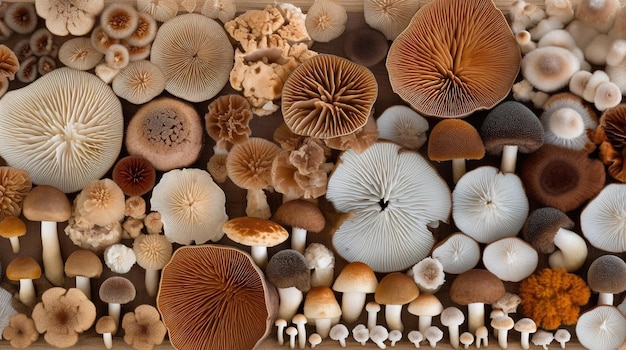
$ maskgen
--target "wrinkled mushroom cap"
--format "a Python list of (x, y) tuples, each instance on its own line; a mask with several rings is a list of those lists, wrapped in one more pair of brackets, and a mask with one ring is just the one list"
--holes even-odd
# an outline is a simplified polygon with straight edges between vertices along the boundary
[(300, 199), (296, 199), (283, 203), (275, 212), (272, 219), (282, 225), (300, 228), (304, 229), (310, 232), (319, 232), (323, 230), (326, 222), (323, 214), (317, 205), (309, 201)]
[(52, 34), (63, 36), (70, 34), (77, 36), (85, 35), (92, 29), (96, 20), (95, 16), (101, 13), (104, 7), (104, 0), (80, 1), (46, 0), (35, 2), (36, 11), (39, 16), (45, 19), (46, 26)]
[(551, 207), (538, 208), (529, 214), (523, 229), (523, 235), (526, 240), (533, 245), (538, 252), (544, 254), (552, 253), (556, 248), (553, 241), (556, 234), (560, 228), (570, 229), (574, 227), (574, 223), (565, 213), (558, 209)]
[(2, 189), (0, 193), (0, 219), (1, 220), (7, 217), (18, 217), (22, 211), (22, 207), (24, 198), (31, 190), (32, 186), (32, 181), (27, 171), (11, 167), (4, 166), (0, 166), (0, 185)]
[(251, 137), (245, 142), (235, 145), (229, 152), (226, 164), (227, 172), (230, 179), (239, 187), (245, 189), (264, 189), (272, 184), (271, 173), (272, 163), (274, 159), (278, 154), (280, 150), (279, 146), (265, 139), (258, 137)]
[(286, 229), (273, 221), (256, 217), (245, 216), (231, 219), (225, 222), (222, 229), (227, 236), (232, 240), (243, 245), (272, 247), (285, 241), (290, 236)]

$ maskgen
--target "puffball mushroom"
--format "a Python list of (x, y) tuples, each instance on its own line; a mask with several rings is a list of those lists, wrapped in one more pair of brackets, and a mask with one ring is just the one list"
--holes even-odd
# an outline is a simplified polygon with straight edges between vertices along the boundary
[(41, 275), (41, 269), (38, 263), (33, 258), (26, 256), (22, 256), (14, 259), (6, 266), (6, 277), (10, 280), (19, 282), (18, 300), (28, 307), (32, 307), (35, 303), (37, 299), (33, 279), (38, 279)]
[(336, 299), (333, 291), (329, 287), (323, 286), (319, 286), (313, 287), (306, 293), (303, 310), (305, 316), (315, 324), (316, 332), (323, 338), (328, 338), (332, 324), (340, 318), (341, 314), (341, 309)]
[(107, 247), (104, 251), (103, 255), (105, 263), (109, 269), (113, 272), (120, 274), (124, 274), (128, 273), (136, 262), (136, 257), (133, 249), (121, 243), (117, 243)]
[(324, 229), (326, 222), (323, 214), (317, 205), (309, 201), (300, 199), (296, 199), (284, 203), (278, 207), (272, 217), (272, 219), (282, 225), (291, 227), (291, 249), (304, 253), (306, 242), (307, 233), (310, 232), (318, 233)]
[(120, 319), (121, 305), (126, 304), (134, 300), (136, 296), (136, 290), (132, 282), (126, 278), (121, 276), (114, 276), (108, 278), (101, 283), (99, 291), (99, 296), (101, 301), (108, 304), (108, 315), (112, 317), (115, 321), (116, 325), (119, 325)]
[(576, 324), (576, 336), (581, 345), (587, 348), (599, 348), (611, 350), (620, 348), (624, 342), (626, 335), (626, 318), (615, 306), (602, 305), (598, 305), (580, 315)]
[(275, 246), (285, 241), (288, 237), (288, 232), (280, 225), (270, 220), (249, 216), (245, 216), (231, 219), (225, 222), (222, 227), (222, 231), (227, 235), (227, 237), (235, 242), (251, 247), (251, 255), (256, 264), (261, 268), (265, 268), (268, 263), (268, 257), (267, 248)]
[(91, 299), (91, 278), (96, 278), (100, 277), (103, 268), (101, 260), (95, 253), (90, 250), (84, 249), (74, 250), (67, 258), (64, 267), (64, 271), (67, 277), (75, 277), (75, 282), (76, 288), (82, 291), (88, 299)]
[(141, 234), (134, 239), (133, 248), (136, 258), (137, 264), (145, 269), (145, 286), (148, 295), (152, 297), (157, 294), (159, 279), (159, 272), (169, 261), (172, 255), (173, 250), (172, 243), (168, 240), (166, 236), (158, 234)]
[(289, 249), (285, 249), (278, 252), (271, 257), (267, 265), (265, 272), (267, 279), (275, 285), (278, 291), (280, 302), (278, 312), (278, 317), (286, 319), (289, 323), (297, 311), (303, 299), (303, 292), (310, 290), (310, 271), (306, 266), (306, 262), (303, 255), (296, 251)]
[(583, 234), (590, 244), (595, 247), (608, 252), (618, 253), (626, 251), (626, 227), (621, 223), (626, 216), (623, 202), (626, 195), (626, 184), (608, 184), (601, 190), (599, 194), (588, 203), (581, 213), (580, 218), (580, 224)]
[(419, 289), (412, 279), (404, 274), (399, 272), (393, 272), (384, 276), (379, 282), (375, 292), (374, 298), (377, 303), (385, 306), (385, 317), (387, 325), (390, 330), (403, 330), (404, 326), (401, 319), (401, 313), (403, 305), (408, 304), (418, 297), (419, 293)]
[(626, 262), (621, 258), (615, 255), (605, 254), (595, 258), (589, 266), (587, 273), (587, 282), (592, 291), (599, 293), (597, 305), (613, 305), (614, 294), (619, 294), (626, 290)]
[(378, 281), (374, 272), (367, 264), (360, 262), (350, 262), (343, 267), (341, 271), (337, 276), (332, 286), (333, 291), (342, 293), (341, 305), (342, 311), (342, 319), (347, 323), (355, 322), (360, 316), (366, 301), (367, 294), (375, 293), (378, 283)]

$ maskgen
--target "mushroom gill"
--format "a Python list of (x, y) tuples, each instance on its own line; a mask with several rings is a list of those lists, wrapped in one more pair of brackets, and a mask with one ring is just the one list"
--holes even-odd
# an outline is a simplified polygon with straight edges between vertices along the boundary
[(609, 174), (614, 178), (622, 182), (626, 182), (626, 169), (624, 165), (624, 157), (626, 149), (626, 119), (626, 104), (619, 104), (618, 106), (606, 110), (602, 115), (598, 126), (596, 130), (595, 140), (599, 145), (599, 157), (606, 166), (607, 164)]
[(13, 80), (17, 71), (18, 71), (20, 65), (17, 57), (14, 51), (5, 45), (0, 45), (0, 77), (6, 77), (11, 80)]

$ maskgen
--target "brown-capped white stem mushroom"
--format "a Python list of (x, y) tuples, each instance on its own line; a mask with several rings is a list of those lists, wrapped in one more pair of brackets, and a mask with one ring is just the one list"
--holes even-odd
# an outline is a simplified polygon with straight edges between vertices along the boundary
[(520, 332), (520, 344), (523, 349), (529, 349), (529, 344), (530, 334), (537, 331), (537, 327), (535, 322), (531, 318), (525, 317), (520, 319), (515, 323), (514, 328), (516, 331)]
[(385, 317), (388, 328), (391, 330), (397, 329), (402, 331), (404, 328), (401, 318), (402, 306), (413, 301), (420, 294), (417, 286), (411, 278), (402, 273), (395, 272), (385, 275), (378, 284), (375, 293), (375, 301), (380, 304), (385, 306)]
[(115, 321), (116, 325), (119, 325), (120, 320), (121, 306), (123, 304), (127, 304), (136, 298), (136, 290), (132, 282), (124, 277), (118, 276), (108, 277), (105, 281), (102, 282), (99, 291), (100, 300), (108, 304), (108, 315), (112, 317)]
[(289, 337), (289, 348), (291, 349), (295, 349), (296, 347), (296, 337), (298, 333), (297, 328), (292, 326), (288, 327), (287, 327), (285, 331), (286, 333)]
[(459, 342), (463, 345), (464, 349), (468, 349), (470, 345), (474, 342), (475, 337), (474, 336), (471, 332), (466, 332), (468, 331), (461, 333), (459, 337)]
[(291, 233), (291, 249), (304, 253), (306, 243), (307, 233), (312, 232), (317, 233), (323, 230), (326, 222), (323, 214), (316, 204), (306, 200), (301, 199), (297, 199), (283, 203), (276, 211), (272, 217), (273, 220), (284, 226), (289, 226), (292, 228)]
[(361, 314), (366, 301), (367, 294), (375, 293), (378, 281), (374, 272), (368, 265), (361, 262), (351, 262), (344, 266), (332, 286), (333, 291), (342, 293), (341, 305), (342, 311), (342, 319), (347, 323), (351, 323), (357, 320)]
[(307, 336), (306, 325), (308, 321), (307, 317), (303, 314), (297, 314), (295, 315), (294, 315), (291, 321), (294, 325), (295, 324), (298, 331), (297, 339), (299, 348), (302, 349), (306, 346)]
[(454, 306), (448, 306), (441, 312), (440, 319), (442, 325), (448, 327), (448, 332), (449, 342), (452, 347), (456, 349), (459, 347), (459, 330), (460, 326), (465, 320), (465, 316), (462, 311), (458, 308)]
[(329, 333), (329, 337), (333, 340), (334, 340), (338, 341), (341, 347), (344, 348), (346, 347), (346, 339), (349, 335), (350, 334), (348, 328), (343, 324), (339, 323), (333, 326), (332, 326)]
[(288, 232), (280, 225), (273, 221), (257, 217), (249, 216), (245, 216), (231, 219), (225, 222), (222, 227), (222, 231), (227, 235), (227, 237), (235, 242), (251, 247), (251, 255), (256, 264), (261, 268), (265, 268), (268, 263), (268, 257), (267, 248), (275, 246), (285, 241), (288, 237)]
[(287, 326), (288, 325), (287, 321), (283, 318), (277, 318), (274, 323), (277, 328), (277, 341), (279, 345), (283, 345), (284, 343), (284, 330)]
[(318, 287), (313, 287), (307, 292), (304, 304), (304, 315), (314, 323), (316, 328), (316, 332), (323, 338), (328, 337), (333, 323), (337, 322), (341, 315), (341, 308), (335, 297), (334, 292), (329, 287), (323, 286), (316, 286)]
[(18, 299), (25, 305), (31, 307), (35, 304), (37, 298), (33, 281), (41, 276), (41, 269), (38, 263), (33, 258), (26, 256), (22, 256), (12, 260), (6, 267), (6, 277), (10, 280), (19, 281)]
[(407, 308), (408, 312), (418, 317), (418, 330), (423, 333), (432, 325), (432, 319), (443, 311), (443, 306), (439, 299), (434, 294), (428, 293), (420, 293), (414, 300), (410, 302)]
[(498, 344), (501, 349), (506, 349), (508, 345), (508, 331), (514, 327), (515, 321), (510, 317), (506, 316), (502, 316), (493, 318), (491, 322), (491, 326), (496, 330), (497, 330), (497, 334)]
[(134, 239), (133, 246), (133, 250), (135, 254), (137, 264), (145, 269), (145, 286), (149, 296), (155, 296), (158, 290), (159, 278), (159, 272), (169, 261), (172, 255), (173, 250), (172, 243), (168, 240), (166, 236), (158, 234), (148, 235), (141, 234)]
[(389, 334), (387, 329), (384, 326), (380, 325), (376, 325), (369, 333), (370, 340), (375, 343), (378, 347), (380, 349), (386, 349), (386, 345), (383, 341), (387, 340)]
[(70, 254), (66, 260), (64, 270), (67, 277), (75, 277), (75, 286), (84, 293), (88, 299), (91, 299), (91, 278), (97, 278), (101, 275), (103, 268), (101, 260), (95, 253), (90, 250), (84, 249), (79, 249)]
[(26, 232), (26, 226), (23, 220), (18, 217), (12, 216), (8, 216), (0, 221), (0, 235), (1, 237), (9, 239), (12, 248), (12, 252), (15, 254), (19, 253), (20, 247), (19, 237), (23, 236)]
[(365, 308), (367, 312), (367, 329), (371, 331), (376, 325), (377, 323), (377, 317), (378, 313), (381, 309), (381, 305), (374, 301), (369, 301), (365, 306)]
[(109, 316), (103, 316), (98, 319), (95, 327), (96, 333), (101, 334), (103, 338), (103, 342), (106, 349), (111, 349), (113, 346), (113, 335), (117, 330), (117, 325), (113, 317)]
[(489, 331), (487, 327), (483, 325), (477, 328), (475, 332), (476, 345), (477, 349), (481, 347), (481, 343), (484, 347), (488, 347)]
[(278, 312), (278, 317), (283, 318), (290, 322), (292, 318), (297, 312), (304, 297), (302, 294), (310, 289), (310, 272), (307, 266), (303, 255), (294, 250), (286, 249), (278, 252), (272, 256), (267, 265), (265, 272), (267, 279), (275, 285), (278, 291), (280, 302)]
[(485, 311), (484, 304), (487, 303), (491, 304), (501, 298), (504, 294), (505, 290), (503, 282), (490, 272), (483, 269), (472, 269), (458, 275), (452, 283), (449, 294), (452, 301), (460, 305), (467, 305), (468, 309), (468, 327), (471, 332), (476, 332), (477, 328), (484, 325)]
[(591, 290), (598, 293), (597, 305), (613, 305), (614, 294), (622, 293), (626, 288), (626, 262), (620, 257), (616, 255), (606, 254), (598, 257), (590, 264), (587, 273), (587, 282)]

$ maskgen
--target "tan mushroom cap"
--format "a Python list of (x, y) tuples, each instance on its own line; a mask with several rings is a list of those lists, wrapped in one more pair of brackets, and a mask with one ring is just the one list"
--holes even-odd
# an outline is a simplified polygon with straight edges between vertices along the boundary
[(323, 286), (317, 286), (310, 289), (306, 294), (303, 311), (305, 316), (309, 319), (334, 318), (341, 316), (342, 311), (333, 291), (329, 287)]
[(18, 70), (20, 65), (17, 57), (14, 51), (5, 45), (0, 45), (0, 77), (6, 77), (13, 80)]
[(95, 180), (87, 184), (76, 197), (75, 202), (75, 209), (84, 220), (97, 225), (104, 226), (120, 221), (124, 218), (125, 202), (125, 197), (121, 188), (112, 180), (108, 178), (104, 178), (99, 180)]
[(271, 173), (272, 163), (274, 159), (280, 151), (280, 147), (268, 140), (258, 137), (251, 137), (245, 142), (235, 145), (229, 153), (226, 164), (228, 175), (233, 182), (240, 188), (258, 190), (266, 188), (272, 184)]
[(27, 231), (26, 225), (23, 220), (17, 217), (9, 216), (4, 218), (4, 219), (0, 221), (0, 236), (5, 238), (18, 237), (23, 236)]
[(136, 237), (133, 243), (133, 251), (135, 252), (137, 264), (143, 268), (157, 270), (162, 269), (169, 261), (172, 255), (173, 248), (171, 243), (166, 236), (158, 234), (141, 234)]
[(69, 255), (66, 260), (64, 270), (65, 274), (69, 277), (81, 276), (91, 278), (99, 278), (104, 268), (100, 259), (93, 251), (86, 249), (79, 249)]
[(59, 48), (58, 57), (61, 62), (68, 67), (80, 70), (89, 70), (95, 67), (103, 59), (103, 54), (98, 51), (92, 46), (90, 38), (84, 37), (76, 37), (78, 38), (73, 38), (63, 43)]
[(408, 312), (414, 315), (423, 316), (436, 316), (440, 314), (443, 310), (443, 305), (439, 299), (434, 294), (428, 293), (421, 293), (414, 300), (410, 302), (407, 308)]
[(178, 2), (175, 0), (161, 0), (157, 1), (149, 0), (137, 0), (137, 7), (139, 11), (148, 13), (155, 18), (158, 22), (164, 22), (176, 16), (179, 8)]
[(246, 216), (228, 220), (222, 227), (225, 234), (232, 240), (238, 243), (251, 246), (259, 246), (272, 247), (285, 241), (289, 236), (288, 230), (273, 221), (260, 218)]
[(295, 69), (284, 84), (282, 95), (282, 110), (285, 123), (295, 134), (326, 139), (350, 134), (365, 126), (378, 93), (378, 86), (374, 76), (367, 68), (335, 55), (324, 54), (315, 56), (308, 59)]
[(117, 329), (117, 322), (110, 316), (101, 316), (96, 323), (95, 327), (95, 331), (99, 334), (110, 333), (115, 333)]
[(41, 268), (39, 264), (32, 258), (28, 256), (22, 256), (12, 260), (7, 266), (5, 274), (8, 279), (13, 281), (17, 281), (23, 279), (36, 279), (41, 277)]
[(438, 161), (444, 161), (457, 158), (468, 159), (483, 159), (485, 152), (485, 148), (478, 132), (471, 124), (466, 121), (458, 119), (449, 119), (438, 122), (432, 129), (428, 141), (428, 155), (431, 160)]
[(146, 103), (159, 95), (165, 89), (166, 81), (165, 77), (158, 66), (147, 60), (137, 60), (131, 62), (126, 66), (120, 70), (118, 74), (113, 78), (112, 85), (113, 91), (120, 97), (134, 104), (141, 104)]
[(66, 36), (70, 34), (77, 36), (85, 35), (92, 29), (96, 20), (95, 16), (101, 13), (104, 7), (104, 0), (80, 1), (47, 0), (43, 1), (35, 1), (36, 14), (45, 19), (46, 26), (52, 34), (60, 36)]
[(345, 293), (348, 292), (353, 292), (374, 293), (378, 285), (378, 281), (374, 272), (367, 264), (360, 262), (351, 262), (344, 266), (339, 274), (336, 278), (332, 287), (333, 291)]
[(398, 272), (393, 272), (386, 275), (379, 282), (375, 292), (375, 301), (382, 305), (401, 305), (410, 303), (420, 295), (419, 290), (413, 279), (405, 274)]
[(218, 147), (224, 148), (228, 148), (234, 144), (245, 142), (249, 137), (251, 133), (249, 123), (253, 116), (253, 113), (249, 103), (245, 97), (236, 94), (220, 95), (208, 105), (208, 111), (205, 115), (206, 131), (211, 138), (216, 141)]
[(484, 303), (491, 304), (502, 298), (506, 291), (503, 282), (492, 273), (483, 269), (472, 269), (458, 275), (452, 283), (449, 294), (452, 301), (460, 305), (465, 305), (473, 303)]
[(40, 185), (33, 188), (24, 199), (23, 206), (23, 214), (28, 220), (35, 221), (43, 221), (64, 222), (68, 220), (72, 213), (72, 209), (71, 204), (67, 196), (60, 190), (54, 186), (46, 185)]
[(309, 201), (301, 199), (296, 199), (283, 203), (276, 211), (273, 216), (273, 220), (282, 225), (300, 228), (304, 229), (310, 232), (319, 232), (324, 229), (326, 221), (324, 215), (317, 205)]
[(422, 6), (412, 19), (408, 27), (393, 42), (390, 48), (386, 64), (392, 89), (419, 112), (425, 115), (447, 118), (463, 117), (477, 110), (491, 108), (507, 96), (518, 74), (521, 59), (519, 47), (504, 16), (491, 0), (437, 0)]

